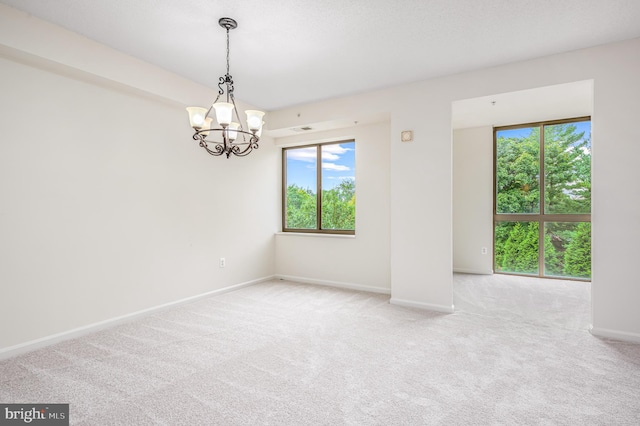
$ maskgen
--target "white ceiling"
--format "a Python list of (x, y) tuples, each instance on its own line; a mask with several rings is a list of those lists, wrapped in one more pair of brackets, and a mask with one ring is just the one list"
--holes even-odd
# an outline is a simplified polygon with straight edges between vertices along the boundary
[(581, 81), (500, 94), (452, 102), (452, 128), (457, 129), (461, 128), (485, 126), (501, 126), (530, 123), (551, 120), (591, 116), (593, 111), (593, 80)]
[(216, 23), (221, 16), (234, 17), (240, 25), (231, 34), (231, 73), (234, 77), (237, 97), (262, 109), (271, 110), (500, 64), (553, 54), (640, 36), (640, 0), (256, 0), (0, 0), (7, 4), (200, 83), (213, 87), (225, 72), (225, 31)]

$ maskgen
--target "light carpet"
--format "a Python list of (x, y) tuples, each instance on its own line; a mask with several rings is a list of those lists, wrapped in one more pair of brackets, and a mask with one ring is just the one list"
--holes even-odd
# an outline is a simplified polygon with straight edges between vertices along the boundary
[(596, 338), (588, 332), (589, 284), (564, 281), (546, 281), (503, 276), (485, 277), (455, 274), (455, 313), (449, 315), (389, 305), (389, 296), (274, 280), (204, 299), (0, 362), (0, 403), (70, 403), (71, 425), (420, 425), (441, 424), (464, 425), (640, 425), (640, 345)]

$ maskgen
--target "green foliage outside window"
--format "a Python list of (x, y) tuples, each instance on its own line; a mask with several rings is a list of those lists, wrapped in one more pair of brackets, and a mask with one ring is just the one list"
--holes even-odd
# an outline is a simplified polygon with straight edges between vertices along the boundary
[(356, 185), (355, 180), (355, 140), (338, 142), (330, 142), (283, 149), (283, 179), (286, 185), (283, 202), (284, 216), (283, 231), (355, 234)]
[(322, 190), (322, 229), (335, 229), (340, 230), (351, 229), (355, 229), (355, 181), (352, 179), (345, 179), (337, 186), (329, 190)]
[[(355, 181), (351, 179), (345, 179), (337, 186), (329, 190), (322, 190), (322, 229), (351, 230), (355, 229), (355, 207), (356, 203), (355, 188)], [(316, 194), (310, 189), (304, 189), (294, 184), (287, 186), (286, 210), (287, 214), (286, 222), (288, 228), (297, 229), (315, 229), (317, 216), (316, 207)]]
[(501, 267), (510, 272), (525, 273), (538, 273), (538, 222), (516, 222), (512, 228), (504, 245), (504, 253), (501, 262)]
[(497, 184), (497, 213), (538, 213), (540, 192), (539, 187), (539, 129), (534, 128), (528, 138), (499, 138), (497, 142), (496, 170)]
[(591, 274), (591, 223), (580, 223), (574, 235), (565, 252), (564, 273), (569, 276), (583, 278), (590, 278)]
[[(591, 161), (590, 138), (583, 132), (579, 132), (573, 123), (544, 125), (544, 197), (542, 210), (540, 206), (540, 127), (532, 127), (527, 136), (503, 137), (497, 132), (496, 151), (496, 213), (501, 214), (589, 214), (591, 207)], [(544, 274), (548, 276), (562, 276), (589, 279), (591, 275), (591, 228), (589, 222), (545, 222), (543, 246), (544, 262)], [(530, 274), (538, 274), (539, 231), (537, 222), (509, 222), (497, 221), (495, 229), (495, 263), (497, 271)]]
[(590, 139), (585, 137), (584, 132), (576, 133), (576, 126), (568, 124), (545, 126), (544, 140), (545, 160), (545, 214), (571, 214), (590, 213), (591, 205), (591, 162)]
[(286, 202), (287, 200), (286, 211), (287, 216), (286, 221), (288, 228), (305, 229), (315, 229), (317, 216), (316, 211), (316, 195), (311, 189), (304, 189), (295, 184), (290, 184), (287, 189)]

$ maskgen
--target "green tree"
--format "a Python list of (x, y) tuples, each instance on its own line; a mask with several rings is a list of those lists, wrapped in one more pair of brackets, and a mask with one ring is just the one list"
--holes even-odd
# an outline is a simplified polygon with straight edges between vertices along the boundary
[[(544, 126), (544, 213), (549, 214), (577, 214), (590, 213), (591, 195), (591, 140), (582, 132), (578, 132), (574, 123), (564, 123)], [(511, 213), (540, 213), (540, 190), (539, 185), (540, 163), (540, 127), (532, 127), (526, 137), (507, 137), (510, 131), (498, 132), (496, 143), (496, 206), (498, 214)], [(587, 257), (581, 260), (571, 257), (578, 253), (587, 254), (586, 245), (582, 245), (580, 250), (572, 248), (573, 253), (567, 254), (569, 245), (579, 243), (575, 241), (579, 234), (573, 222), (545, 222), (545, 236), (543, 242), (546, 275), (586, 277), (590, 276), (590, 250)], [(534, 272), (532, 263), (534, 250), (529, 238), (533, 236), (527, 229), (526, 223), (519, 226), (517, 222), (497, 222), (495, 230), (495, 249), (496, 269), (511, 272)], [(519, 243), (515, 240), (518, 236), (526, 239)], [(584, 235), (585, 230), (583, 225), (580, 231)]]
[(502, 271), (503, 265), (502, 265), (504, 257), (505, 249), (505, 244), (515, 224), (514, 222), (496, 222), (495, 225), (494, 255), (496, 260), (495, 264), (496, 271)]
[(545, 275), (551, 275), (558, 276), (562, 274), (563, 270), (563, 258), (562, 253), (558, 252), (555, 247), (552, 241), (552, 234), (548, 232), (545, 232), (544, 241), (544, 271)]
[(588, 146), (578, 148), (583, 151), (583, 155), (575, 160), (576, 181), (572, 189), (575, 196), (579, 201), (579, 206), (575, 210), (582, 213), (590, 213), (591, 209), (591, 162), (590, 141)]
[(555, 125), (545, 126), (544, 136), (545, 168), (545, 213), (589, 213), (591, 196), (590, 171), (591, 159), (590, 148), (590, 140), (584, 137), (584, 132), (577, 134), (575, 124), (559, 124)]
[(322, 229), (351, 230), (355, 229), (355, 181), (352, 179), (343, 179), (339, 185), (329, 190), (323, 190), (322, 199)]
[(582, 278), (591, 278), (591, 225), (588, 221), (579, 224), (564, 254), (564, 272), (567, 276)]
[(539, 128), (532, 128), (531, 133), (526, 138), (511, 138), (499, 137), (497, 141), (496, 173), (497, 193), (497, 213), (539, 213), (539, 200), (540, 196), (539, 181)]
[(316, 226), (316, 196), (314, 192), (309, 189), (305, 189), (295, 184), (287, 186), (286, 207), (286, 227), (296, 229), (314, 229)]
[(538, 222), (516, 222), (511, 231), (504, 245), (504, 252), (502, 262), (502, 269), (507, 272), (530, 273), (536, 273), (538, 270)]
[[(355, 207), (356, 203), (355, 184), (354, 179), (346, 179), (332, 189), (322, 191), (322, 229), (351, 230), (355, 229)], [(316, 194), (312, 190), (303, 188), (295, 184), (287, 186), (286, 209), (286, 227), (294, 229), (315, 229), (317, 218)]]

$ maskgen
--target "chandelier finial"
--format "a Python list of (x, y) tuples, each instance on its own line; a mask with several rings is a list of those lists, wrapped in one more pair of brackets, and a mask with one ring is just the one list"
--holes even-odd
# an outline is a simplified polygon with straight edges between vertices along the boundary
[(228, 31), (228, 30), (237, 28), (237, 21), (232, 18), (224, 17), (220, 18), (218, 22), (220, 26), (224, 28)]

